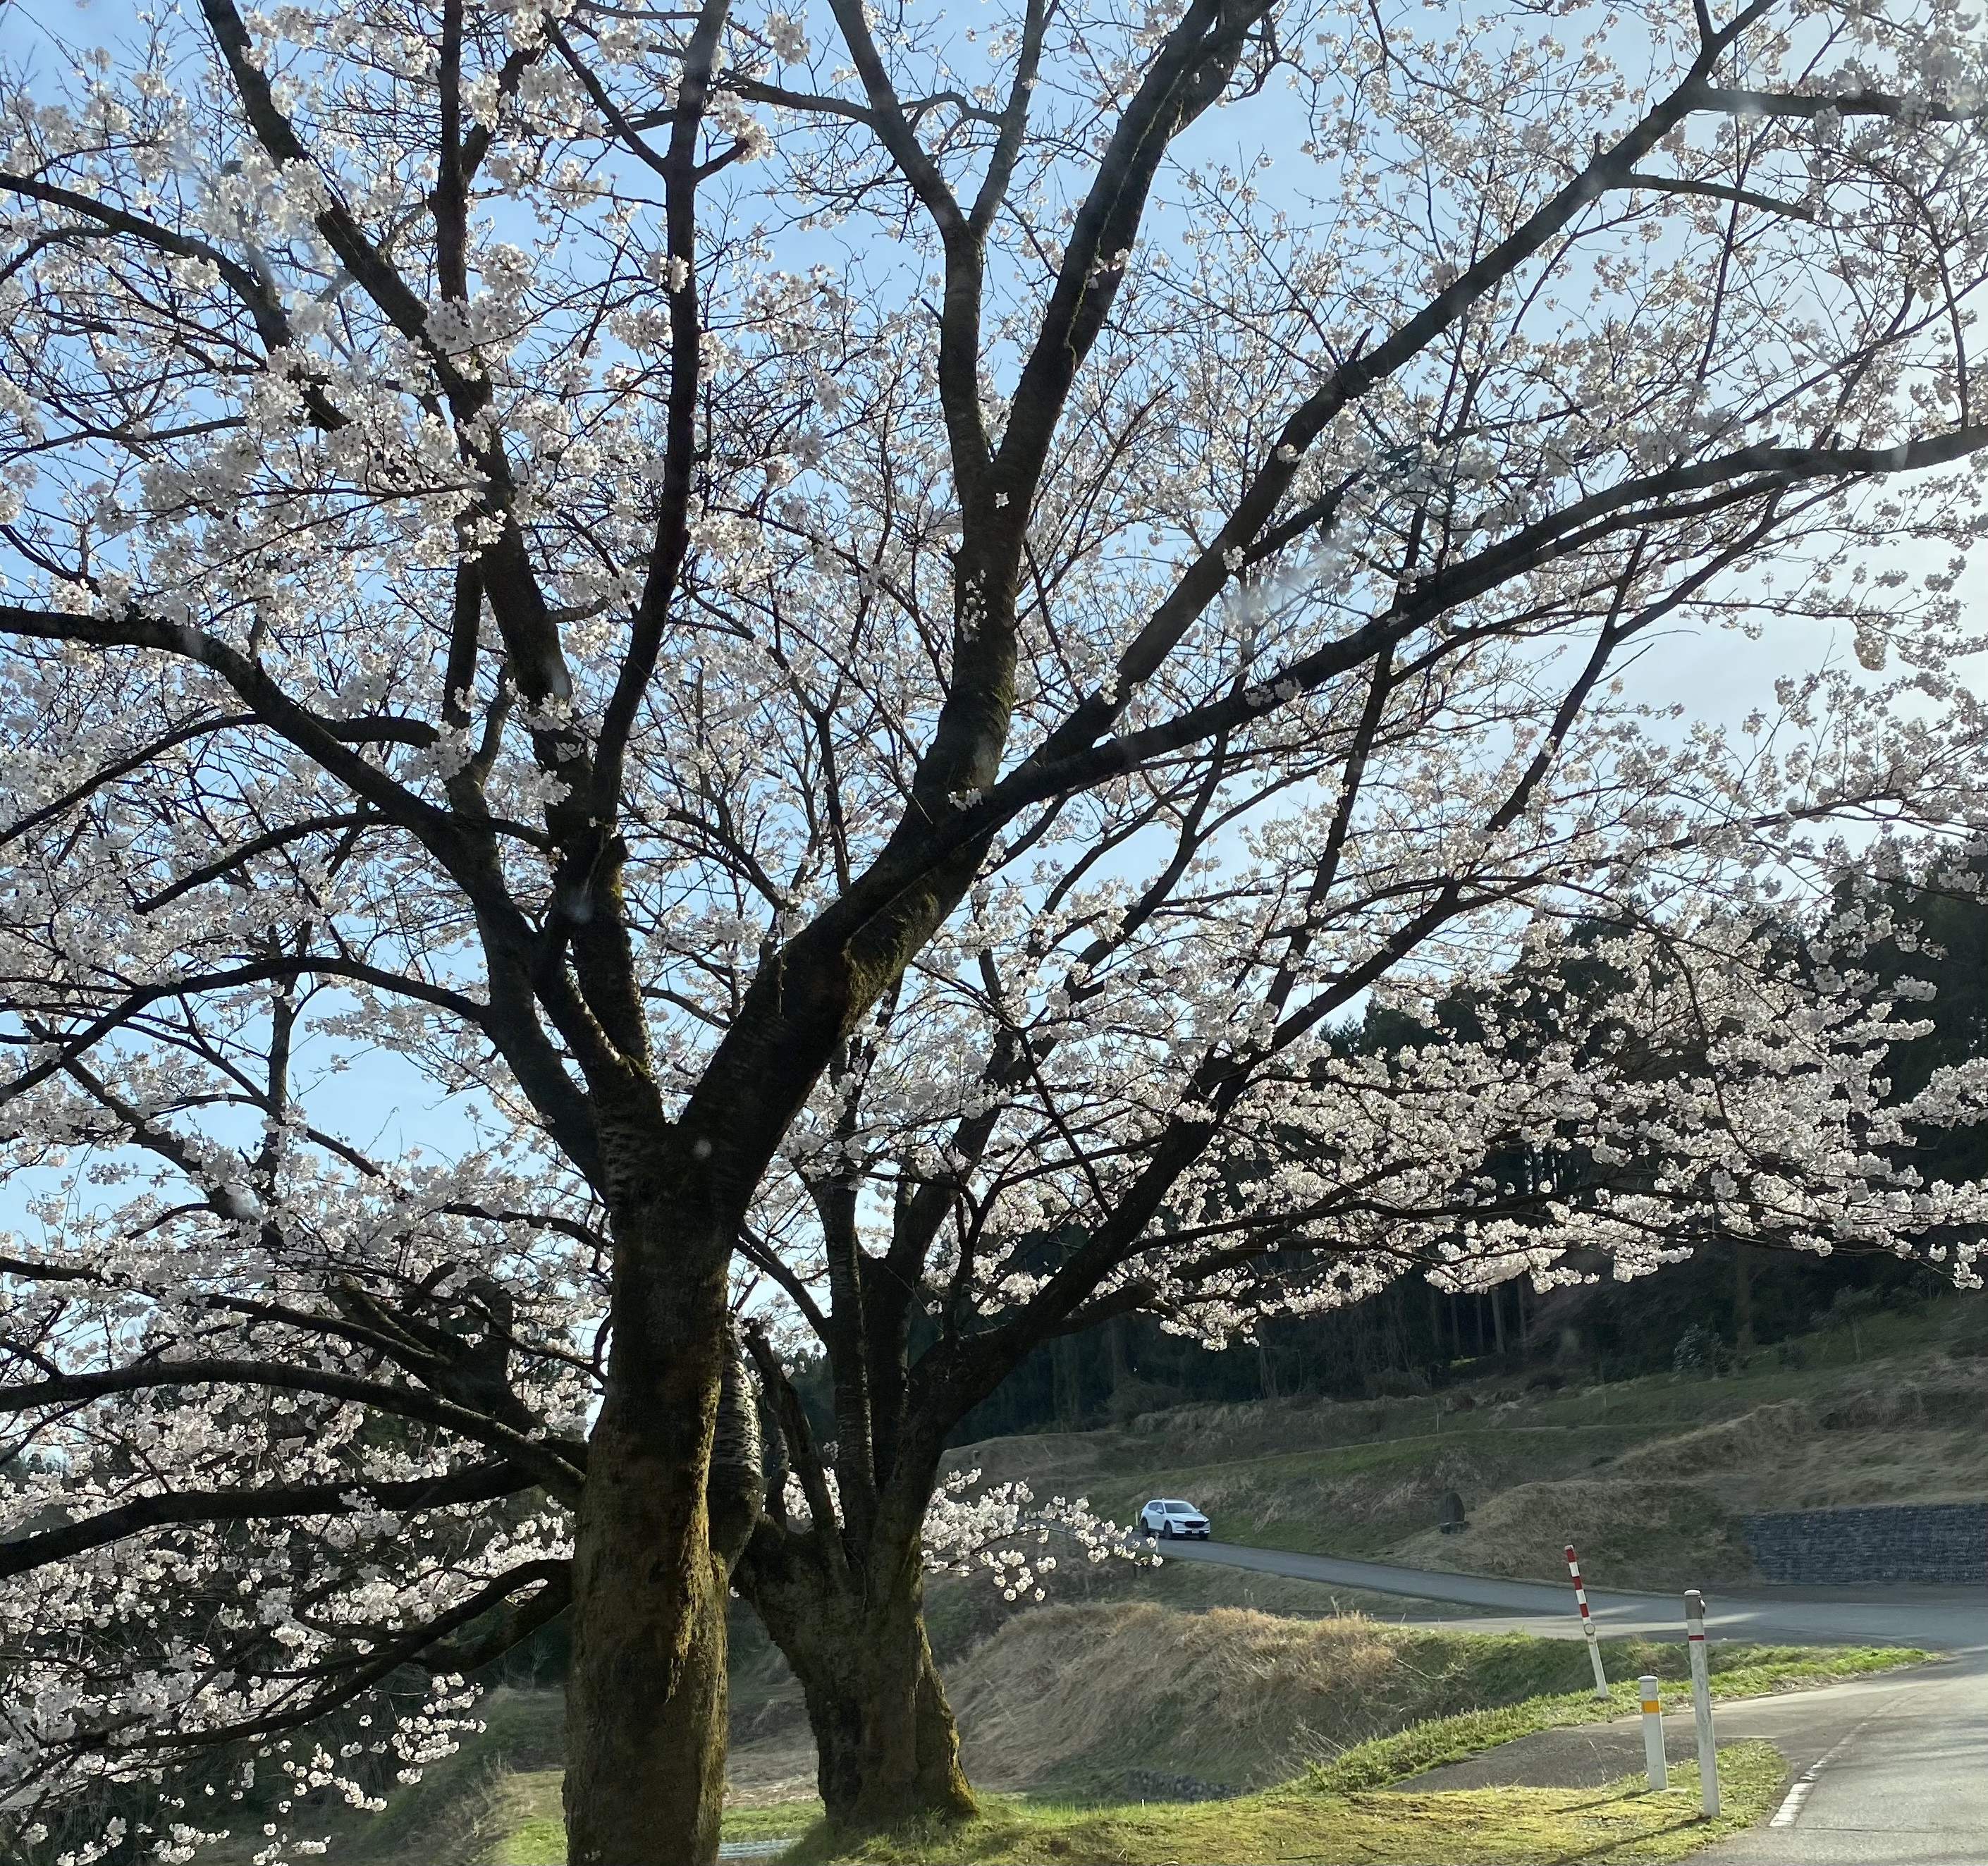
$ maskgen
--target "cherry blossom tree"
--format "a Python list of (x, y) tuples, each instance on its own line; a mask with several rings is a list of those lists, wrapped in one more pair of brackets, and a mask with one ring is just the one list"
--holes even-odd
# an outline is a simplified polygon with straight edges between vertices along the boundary
[[(1948, 552), (1973, 535), (1983, 425), (1968, 338), (1984, 260), (1980, 48), (1948, 4), (1618, 9), (1573, 44), (1530, 6), (1469, 15), (1204, 0), (1158, 11), (1026, 3), (979, 24), (908, 5), (770, 14), (600, 6), (200, 5), (137, 15), (118, 48), (69, 46), (53, 21), (5, 75), (3, 550), (7, 1146), (58, 1188), (7, 1264), (8, 1649), (36, 1689), (6, 1733), (0, 1819), (323, 1717), (380, 1715), (418, 1672), (410, 1767), (462, 1709), (450, 1678), (560, 1611), (570, 1617), (569, 1841), (576, 1861), (709, 1858), (722, 1790), (723, 1604), (762, 1519), (730, 1339), (733, 1258), (786, 1269), (831, 1179), (791, 1148), (876, 1114), (864, 1046), (931, 1036), (907, 1134), (982, 1121), (1001, 1159), (1038, 1015), (1001, 962), (1071, 965), (1062, 898), (1122, 882), (1209, 922), (1151, 1002), (1185, 1019), (1249, 1014), (1232, 1052), (1196, 1024), (1095, 1123), (1151, 1153), (1087, 1263), (1212, 1198), (1286, 1057), (1402, 965), (1449, 964), (1573, 890), (1633, 891), (1661, 847), (1706, 854), (1666, 928), (1740, 928), (1710, 857), (1793, 816), (1946, 811), (1973, 739)], [(1848, 742), (1684, 763), (1621, 742), (1570, 756), (1621, 664), (1658, 630), (1702, 621), (1783, 631), (1790, 668), (1833, 627), (1875, 675)], [(366, 1045), (459, 1117), (418, 1160), (366, 1144), (312, 1058)], [(1061, 1269), (1009, 1299), (1053, 1330), (1117, 1284)], [(928, 1266), (958, 1195), (914, 1158), (902, 1203)], [(1180, 930), (1156, 914), (1094, 931), (1125, 964)], [(1010, 917), (978, 1001), (957, 996), (977, 925)], [(890, 1505), (905, 1560), (926, 1518), (908, 1479)], [(206, 1831), (160, 1784), (170, 1852)], [(1242, 848), (1234, 900), (1190, 870)], [(1104, 1028), (1066, 1066), (1116, 1067)]]
[[(1915, 1257), (1975, 1287), (1988, 1188), (1929, 1178), (1913, 1164), (1919, 1137), (1983, 1118), (1986, 1063), (1941, 1066), (1914, 1096), (1890, 1095), (1887, 1055), (1926, 1031), (1909, 973), (1881, 985), (1871, 948), (1912, 940), (1892, 906), (1825, 885), (1843, 850), (1790, 830), (1790, 774), (1825, 816), (1898, 802), (1849, 758), (1694, 746), (1668, 756), (1605, 717), (1567, 738), (1549, 775), (1525, 753), (1466, 760), (1484, 784), (1416, 785), (1426, 734), (1413, 692), (1381, 712), (1355, 692), (1344, 789), (1224, 839), (1218, 809), (1174, 811), (1144, 875), (996, 875), (846, 1049), (786, 1144), (742, 1252), (749, 1340), (781, 1433), (780, 1479), (735, 1572), (806, 1691), (830, 1814), (857, 1826), (964, 1806), (952, 1722), (920, 1622), (921, 1550), (951, 1444), (969, 1412), (1036, 1347), (1140, 1312), (1212, 1348), (1249, 1337), (1262, 1321), (1361, 1302), (1412, 1271), (1452, 1292), (1645, 1276), (1711, 1242)], [(786, 1365), (796, 1354), (827, 1367), (834, 1439), (819, 1445)], [(1510, 668), (1491, 667), (1474, 710), (1510, 731)], [(1388, 1041), (1330, 1014), (1364, 993)], [(1933, 801), (1940, 759), (1909, 758), (1920, 808)], [(1968, 752), (1954, 748), (1952, 807), (1966, 811)]]

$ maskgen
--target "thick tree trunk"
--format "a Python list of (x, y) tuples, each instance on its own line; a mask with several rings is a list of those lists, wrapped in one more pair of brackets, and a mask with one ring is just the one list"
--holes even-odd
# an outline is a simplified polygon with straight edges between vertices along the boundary
[(925, 1818), (961, 1819), (976, 1806), (959, 1761), (956, 1726), (930, 1651), (922, 1618), (922, 1576), (918, 1553), (872, 1563), (867, 1584), (852, 1570), (831, 1579), (816, 1548), (800, 1550), (769, 1529), (756, 1539), (739, 1570), (739, 1584), (800, 1682), (818, 1747), (818, 1786), (828, 1817), (847, 1829), (873, 1831)]
[(701, 1282), (674, 1281), (666, 1303), (628, 1286), (641, 1276), (644, 1252), (637, 1247), (618, 1276), (614, 1310), (616, 1331), (605, 1402), (590, 1442), (587, 1482), (576, 1527), (564, 1799), (571, 1866), (693, 1866), (715, 1859), (724, 1792), (726, 1685), (724, 1612), (729, 1585), (722, 1557), (712, 1548), (706, 1488), (713, 1428), (727, 1352), (723, 1257)]
[(956, 1726), (930, 1651), (918, 1602), (877, 1602), (837, 1661), (810, 1663), (802, 1681), (819, 1747), (818, 1782), (826, 1810), (840, 1824), (858, 1830), (885, 1828), (921, 1817), (962, 1818), (974, 1811), (974, 1799), (960, 1764)]

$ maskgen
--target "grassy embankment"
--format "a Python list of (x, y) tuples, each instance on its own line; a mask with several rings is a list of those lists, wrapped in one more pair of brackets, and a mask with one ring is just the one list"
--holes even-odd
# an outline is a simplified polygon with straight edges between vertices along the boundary
[[(1604, 1837), (1659, 1849), (1621, 1857), (1657, 1859), (1709, 1836), (1679, 1814), (1695, 1803), (1595, 1790), (1395, 1795), (1367, 1804), (1387, 1784), (1534, 1730), (1633, 1712), (1626, 1684), (1604, 1708), (1585, 1689), (1586, 1653), (1570, 1642), (1384, 1626), (1355, 1618), (1297, 1622), (1233, 1609), (1197, 1615), (1138, 1604), (1050, 1608), (1016, 1621), (953, 1672), (971, 1754), (979, 1729), (982, 1784), (1029, 1783), (1033, 1793), (990, 1796), (986, 1818), (950, 1835), (899, 1835), (855, 1855), (864, 1859), (1080, 1858), (1094, 1860), (1278, 1860), (1301, 1831), (1310, 1854), (1351, 1859), (1525, 1858), (1534, 1839), (1558, 1834), (1574, 1852)], [(557, 1773), (543, 1769), (481, 1776), (480, 1797), (455, 1824), (468, 1850), (419, 1855), (497, 1866), (553, 1866), (563, 1857)], [(1715, 1687), (1723, 1697), (1787, 1689), (1909, 1661), (1910, 1652), (1729, 1646), (1716, 1649)], [(835, 1858), (836, 1837), (815, 1826), (820, 1807), (810, 1799), (731, 1812), (727, 1838), (809, 1836), (805, 1858)], [(1124, 1806), (1128, 1769), (1184, 1773), (1265, 1790), (1215, 1803)], [(1682, 1675), (1682, 1648), (1624, 1640), (1604, 1645), (1611, 1673)], [(1373, 1851), (1388, 1823), (1422, 1844), (1447, 1829), (1476, 1836), (1462, 1852)], [(1740, 1758), (1729, 1811), (1749, 1820), (1757, 1782), (1779, 1782), (1779, 1763)], [(415, 1858), (367, 1846), (363, 1857), (380, 1862)]]
[(1600, 1789), (1499, 1789), (1425, 1794), (1321, 1792), (1306, 1783), (1222, 1804), (1062, 1809), (1002, 1805), (958, 1829), (874, 1837), (845, 1850), (825, 1834), (809, 1836), (786, 1858), (871, 1863), (877, 1866), (951, 1866), (951, 1863), (1121, 1862), (1126, 1866), (1253, 1866), (1330, 1859), (1337, 1866), (1537, 1866), (1543, 1861), (1607, 1861), (1612, 1866), (1671, 1861), (1754, 1823), (1772, 1804), (1784, 1773), (1781, 1759), (1769, 1745), (1750, 1743), (1720, 1750), (1721, 1818), (1708, 1823), (1699, 1814), (1696, 1765), (1677, 1770), (1670, 1790), (1653, 1796), (1631, 1780)]

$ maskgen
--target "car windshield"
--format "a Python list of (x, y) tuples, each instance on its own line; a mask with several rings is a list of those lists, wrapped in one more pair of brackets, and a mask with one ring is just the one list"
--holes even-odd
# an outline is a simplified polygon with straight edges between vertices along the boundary
[(1175, 1499), (1166, 1502), (1162, 1506), (1169, 1513), (1192, 1514), (1195, 1513), (1192, 1505), (1182, 1500)]

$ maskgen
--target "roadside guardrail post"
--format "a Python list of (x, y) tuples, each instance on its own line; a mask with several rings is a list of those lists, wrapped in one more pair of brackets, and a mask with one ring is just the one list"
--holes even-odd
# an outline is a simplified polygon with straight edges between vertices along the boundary
[(1592, 1665), (1596, 1695), (1605, 1699), (1608, 1696), (1608, 1688), (1599, 1650), (1596, 1630), (1593, 1624), (1577, 1558), (1576, 1550), (1571, 1544), (1565, 1547), (1565, 1557), (1572, 1579), (1581, 1623)]
[(1659, 1680), (1652, 1675), (1643, 1675), (1638, 1680), (1648, 1789), (1652, 1792), (1662, 1792), (1669, 1787), (1662, 1726)]
[(1684, 1596), (1695, 1722), (1700, 1774), (1702, 1809), (1706, 1818), (1717, 1817), (1720, 1803), (1706, 1639), (1705, 1602), (1699, 1590), (1688, 1590)]

